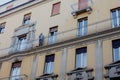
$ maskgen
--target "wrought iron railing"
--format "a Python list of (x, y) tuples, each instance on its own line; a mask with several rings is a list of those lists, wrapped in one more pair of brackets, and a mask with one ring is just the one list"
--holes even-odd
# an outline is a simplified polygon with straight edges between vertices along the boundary
[(18, 75), (9, 77), (1, 78), (0, 79), (1, 80), (28, 80), (28, 76), (24, 74), (22, 75)]
[[(79, 28), (74, 27), (73, 29), (58, 33), (56, 33), (58, 34), (54, 36), (56, 36), (54, 40), (57, 40), (51, 43), (49, 43), (50, 38), (49, 40), (49, 38), (52, 36), (45, 36), (44, 41), (42, 46), (52, 45), (53, 44), (66, 41), (72, 39), (79, 38), (83, 36), (90, 35), (90, 34), (94, 34), (104, 31), (108, 30), (113, 29), (113, 27), (114, 24), (112, 23), (112, 19), (108, 19), (100, 21), (94, 23), (87, 26), (87, 33), (86, 31), (85, 35), (81, 35), (80, 37), (79, 29)], [(37, 39), (39, 38), (35, 39), (32, 41), (30, 41), (22, 44), (26, 44), (26, 46), (24, 49), (20, 50), (16, 49), (15, 51), (11, 52), (11, 50), (16, 46), (20, 44), (18, 44), (14, 45), (8, 48), (0, 49), (0, 56), (3, 56), (9, 54), (7, 53), (11, 53), (25, 51), (29, 50), (33, 48), (39, 47), (39, 39)], [(28, 46), (29, 46), (30, 43), (32, 43), (32, 47), (26, 47)], [(118, 26), (116, 27), (114, 27), (115, 28), (120, 27)]]

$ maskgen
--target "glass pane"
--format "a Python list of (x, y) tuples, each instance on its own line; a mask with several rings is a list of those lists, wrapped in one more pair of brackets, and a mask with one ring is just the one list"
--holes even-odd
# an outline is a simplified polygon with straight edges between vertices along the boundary
[(87, 57), (86, 53), (83, 53), (83, 57), (84, 61), (83, 59), (84, 63), (83, 64), (85, 65), (82, 67), (85, 67), (87, 66)]
[(46, 63), (45, 66), (45, 73), (47, 73), (48, 69), (48, 63)]
[(77, 54), (76, 57), (76, 68), (80, 67), (81, 63), (81, 54)]
[(113, 11), (112, 14), (112, 24), (113, 28), (116, 27), (117, 27), (117, 18), (116, 11)]
[(84, 22), (84, 29), (85, 27), (84, 35), (87, 35), (88, 29), (87, 30), (88, 21), (86, 19)]
[(78, 36), (82, 36), (82, 29), (83, 23), (84, 22), (80, 21), (78, 23)]
[(115, 48), (113, 49), (114, 53), (114, 61), (120, 60), (119, 59), (119, 48)]
[(119, 22), (119, 27), (120, 25), (120, 8), (118, 12)]

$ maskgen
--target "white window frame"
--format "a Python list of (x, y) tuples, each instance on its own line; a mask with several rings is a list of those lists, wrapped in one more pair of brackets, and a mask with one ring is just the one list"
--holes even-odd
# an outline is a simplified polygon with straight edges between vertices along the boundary
[(21, 51), (26, 49), (27, 45), (27, 36), (26, 36), (22, 38), (19, 38), (18, 36), (18, 41), (17, 50)]
[[(53, 62), (51, 61), (49, 62), (45, 62), (45, 66), (44, 73), (49, 74), (53, 73), (54, 69), (54, 60)], [(53, 54), (54, 59), (55, 57), (55, 55)], [(49, 56), (49, 55), (48, 54), (48, 56)]]
[[(120, 60), (120, 47), (118, 48), (116, 49), (118, 49), (118, 53), (116, 53), (114, 47), (113, 49), (114, 61), (114, 62)], [(116, 56), (118, 56), (118, 59), (116, 59)]]
[[(112, 28), (120, 27), (120, 13), (119, 15), (120, 9), (116, 9), (116, 10), (111, 11), (112, 21)], [(117, 21), (117, 24), (115, 26), (114, 24), (114, 20)], [(114, 19), (113, 12), (115, 12), (116, 16), (115, 15), (115, 19)]]
[[(79, 36), (83, 36), (87, 35), (88, 29), (88, 22), (87, 18), (83, 18), (83, 19), (78, 20), (78, 31), (77, 35)], [(86, 23), (87, 21), (87, 25)], [(82, 25), (81, 26), (81, 24), (82, 24)]]
[(87, 65), (87, 52), (85, 53), (76, 53), (76, 68), (85, 68)]
[[(20, 76), (20, 73), (21, 67), (12, 67), (11, 71), (11, 75), (10, 80), (13, 80), (20, 79), (19, 74)], [(20, 64), (21, 64), (21, 63), (20, 62)]]

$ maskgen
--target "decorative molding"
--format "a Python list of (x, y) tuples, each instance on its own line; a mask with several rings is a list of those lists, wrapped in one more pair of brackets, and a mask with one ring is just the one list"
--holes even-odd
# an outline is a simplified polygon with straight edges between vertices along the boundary
[(94, 43), (98, 40), (101, 39), (102, 40), (106, 40), (117, 37), (118, 39), (120, 36), (120, 27), (116, 28), (114, 28), (104, 31), (97, 33), (90, 34), (85, 36), (72, 39), (66, 41), (53, 44), (40, 47), (36, 47), (31, 49), (27, 51), (19, 52), (12, 54), (7, 55), (2, 57), (0, 57), (0, 62), (3, 61), (8, 60), (14, 57), (21, 56), (25, 56), (35, 54), (42, 54), (58, 49), (56, 50), (60, 50), (64, 48), (68, 47), (72, 45), (74, 46), (77, 45), (81, 45), (85, 43), (87, 44), (85, 45), (89, 44)]

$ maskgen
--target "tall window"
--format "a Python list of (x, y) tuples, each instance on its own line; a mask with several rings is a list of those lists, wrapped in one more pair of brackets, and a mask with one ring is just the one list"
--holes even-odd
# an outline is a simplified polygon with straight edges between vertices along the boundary
[(78, 0), (78, 10), (80, 10), (84, 9), (88, 7), (88, 0)]
[(112, 41), (113, 50), (114, 62), (120, 60), (120, 39), (118, 40), (116, 40)]
[(115, 9), (111, 11), (112, 21), (112, 26), (113, 28), (118, 27), (120, 26), (120, 9)]
[(10, 80), (19, 80), (19, 76), (17, 75), (20, 75), (21, 63), (22, 62), (16, 62), (12, 64), (11, 72), (11, 76)]
[(0, 24), (0, 34), (3, 33), (4, 33), (5, 27), (5, 23), (6, 22)]
[(31, 13), (26, 14), (24, 15), (23, 24), (29, 24), (30, 22), (31, 17)]
[(56, 26), (49, 29), (49, 44), (55, 43), (57, 40), (58, 27), (59, 26)]
[(55, 15), (60, 13), (60, 2), (53, 4), (52, 9), (52, 15)]
[(19, 36), (18, 37), (18, 41), (17, 50), (21, 51), (25, 49), (27, 44), (26, 34)]
[(83, 68), (87, 66), (87, 48), (86, 47), (82, 48), (76, 49), (76, 68), (78, 68), (82, 67)]
[(82, 18), (84, 19), (79, 19), (78, 22), (78, 36), (83, 36), (87, 34), (88, 27), (86, 26), (88, 26), (88, 22), (87, 18)]
[(50, 74), (48, 73), (53, 73), (54, 67), (54, 54), (46, 56), (45, 63), (45, 68), (44, 73)]

